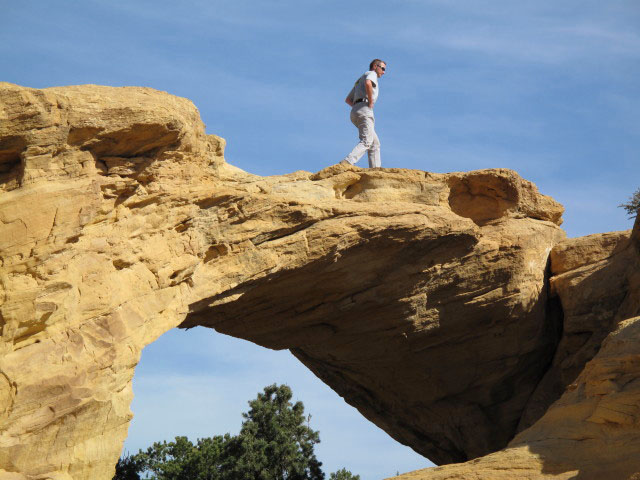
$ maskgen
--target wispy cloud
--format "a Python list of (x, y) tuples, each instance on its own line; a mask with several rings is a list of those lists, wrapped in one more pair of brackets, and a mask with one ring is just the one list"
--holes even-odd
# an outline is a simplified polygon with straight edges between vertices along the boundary
[[(558, 33), (569, 36), (574, 41), (574, 47), (577, 50), (576, 44), (581, 43), (580, 51), (585, 52), (589, 50), (592, 55), (598, 50), (605, 51), (615, 55), (631, 56), (636, 58), (640, 58), (640, 35), (636, 31), (626, 30), (620, 30), (617, 26), (605, 25), (589, 22), (571, 26), (565, 26), (557, 28)], [(588, 45), (584, 44), (588, 41)]]
[[(591, 68), (599, 62), (590, 60), (605, 54), (636, 58), (640, 57), (640, 36), (637, 32), (633, 21), (626, 22), (620, 13), (608, 15), (611, 10), (616, 10), (616, 6), (606, 3), (585, 6), (584, 2), (551, 6), (546, 2), (517, 3), (505, 1), (450, 1), (433, 0), (426, 2), (401, 2), (380, 27), (373, 41), (379, 43), (391, 41), (409, 51), (432, 54), (439, 49), (485, 56), (486, 60), (539, 64), (556, 66), (571, 62), (586, 62)], [(346, 22), (342, 25), (354, 35), (367, 36), (367, 32), (359, 30), (359, 26)], [(407, 14), (421, 22), (407, 22)], [(629, 13), (637, 15), (637, 9), (629, 8)]]

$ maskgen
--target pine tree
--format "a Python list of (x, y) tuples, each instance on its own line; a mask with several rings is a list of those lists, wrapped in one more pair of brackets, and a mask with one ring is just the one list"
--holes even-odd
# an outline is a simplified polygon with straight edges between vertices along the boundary
[(140, 472), (149, 472), (154, 480), (221, 480), (220, 469), (225, 442), (229, 440), (228, 436), (217, 436), (198, 440), (195, 446), (187, 437), (179, 436), (172, 442), (156, 442), (144, 452), (139, 453), (135, 456)]
[[(310, 428), (310, 415), (305, 418), (303, 402), (292, 403), (292, 390), (286, 385), (265, 387), (263, 393), (258, 393), (257, 398), (249, 402), (250, 410), (242, 415), (244, 419), (239, 435), (232, 437), (228, 435), (199, 439), (195, 445), (185, 436), (176, 437), (174, 442), (156, 442), (145, 451), (133, 456), (126, 455), (119, 460), (114, 480), (138, 480), (142, 478), (159, 480), (324, 480), (324, 474), (314, 452), (314, 447), (319, 441), (319, 433)], [(360, 480), (356, 477), (337, 477), (337, 480)]]
[(264, 393), (259, 393), (256, 399), (249, 402), (250, 410), (243, 414), (244, 420), (238, 437), (233, 437), (227, 445), (226, 462), (223, 468), (223, 479), (228, 480), (244, 480), (248, 478), (259, 480), (324, 480), (324, 474), (314, 452), (314, 445), (320, 442), (318, 432), (311, 429), (305, 421), (303, 402), (291, 403), (292, 393), (290, 388), (285, 385), (278, 386), (274, 384), (264, 388)]
[(360, 480), (360, 476), (352, 474), (350, 471), (346, 470), (346, 468), (342, 468), (342, 469), (330, 474), (330, 479), (328, 480)]
[(139, 472), (143, 469), (141, 463), (137, 458), (137, 456), (124, 453), (119, 459), (116, 465), (116, 472), (113, 478), (115, 480), (140, 480)]

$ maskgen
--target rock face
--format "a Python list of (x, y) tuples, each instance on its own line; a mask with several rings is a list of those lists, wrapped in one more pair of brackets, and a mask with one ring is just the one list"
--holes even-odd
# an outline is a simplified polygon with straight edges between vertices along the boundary
[(637, 441), (634, 406), (607, 412), (616, 405), (633, 404), (636, 323), (629, 318), (639, 315), (638, 231), (568, 240), (560, 228), (562, 207), (512, 171), (501, 169), (445, 174), (405, 170), (333, 166), (315, 174), (301, 171), (278, 177), (256, 177), (231, 166), (223, 160), (224, 139), (206, 134), (196, 109), (189, 101), (149, 89), (88, 86), (36, 90), (0, 83), (0, 349), (0, 479), (110, 479), (130, 421), (131, 382), (142, 348), (170, 328), (204, 326), (275, 349), (287, 349), (372, 422), (437, 463), (469, 462), (408, 474), (407, 478), (545, 478), (553, 472), (587, 472), (595, 464), (626, 474), (638, 466), (632, 455), (623, 461), (621, 450), (599, 463), (597, 454), (609, 440), (630, 445)]
[(555, 246), (551, 253), (551, 297), (559, 300), (564, 315), (562, 334), (552, 363), (530, 400), (521, 420), (520, 432), (504, 450), (464, 463), (422, 470), (399, 476), (398, 480), (435, 480), (566, 479), (595, 480), (608, 479), (637, 480), (640, 476), (640, 342), (640, 218), (631, 232), (614, 232), (566, 240)]

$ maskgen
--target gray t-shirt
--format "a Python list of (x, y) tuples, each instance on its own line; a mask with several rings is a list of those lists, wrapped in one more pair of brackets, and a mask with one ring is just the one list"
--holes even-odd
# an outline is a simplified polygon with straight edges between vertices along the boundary
[(379, 85), (377, 74), (373, 71), (367, 71), (355, 82), (354, 86), (349, 94), (350, 98), (354, 101), (362, 99), (367, 99), (367, 95), (365, 83), (367, 79), (372, 82), (373, 92), (373, 103), (375, 103), (378, 97)]

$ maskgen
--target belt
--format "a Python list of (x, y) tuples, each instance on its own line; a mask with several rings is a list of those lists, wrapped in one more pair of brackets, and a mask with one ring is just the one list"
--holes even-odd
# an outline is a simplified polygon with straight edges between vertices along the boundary
[(354, 101), (354, 105), (362, 102), (368, 102), (367, 98), (362, 98), (364, 99), (359, 99)]

